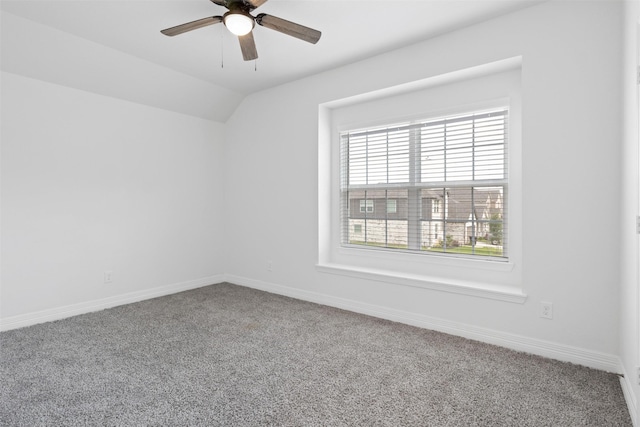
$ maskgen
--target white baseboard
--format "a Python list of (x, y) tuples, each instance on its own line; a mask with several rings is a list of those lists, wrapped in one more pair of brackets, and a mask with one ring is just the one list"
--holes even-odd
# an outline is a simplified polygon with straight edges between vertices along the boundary
[(342, 298), (232, 275), (225, 275), (225, 281), (239, 285), (338, 308), (359, 313), (467, 338), (511, 349), (614, 373), (620, 374), (622, 369), (620, 361), (617, 356), (558, 343), (552, 342), (451, 321), (444, 319), (394, 309)]
[(366, 303), (362, 302), (256, 280), (238, 276), (222, 274), (188, 281), (71, 305), (0, 319), (0, 331), (4, 331), (60, 319), (175, 293), (227, 281), (235, 284), (355, 312), (476, 340), (512, 349), (619, 374), (622, 374), (622, 366), (617, 356), (552, 342), (451, 321), (443, 319)]
[(122, 305), (141, 301), (214, 284), (224, 281), (224, 275), (216, 275), (169, 285), (161, 286), (149, 289), (117, 295), (111, 297), (74, 304), (0, 319), (0, 331), (15, 329), (32, 325), (61, 319)]
[(637, 398), (632, 387), (631, 383), (636, 377), (627, 372), (622, 367), (623, 374), (620, 378), (621, 387), (623, 392), (624, 397), (631, 417), (633, 426), (638, 427), (640, 424), (640, 414), (638, 413)]

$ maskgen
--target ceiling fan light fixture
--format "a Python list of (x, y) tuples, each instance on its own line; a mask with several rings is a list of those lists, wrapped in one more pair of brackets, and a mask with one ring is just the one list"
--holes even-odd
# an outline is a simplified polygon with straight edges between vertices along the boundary
[(225, 25), (229, 30), (229, 31), (238, 36), (242, 36), (248, 34), (253, 29), (254, 25), (254, 20), (252, 16), (239, 11), (233, 11), (225, 14), (223, 20)]

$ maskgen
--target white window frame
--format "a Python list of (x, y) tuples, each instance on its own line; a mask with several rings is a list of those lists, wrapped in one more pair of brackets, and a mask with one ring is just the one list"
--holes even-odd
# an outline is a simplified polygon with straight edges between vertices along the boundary
[[(522, 289), (522, 214), (521, 95), (520, 90), (521, 58), (517, 57), (450, 73), (359, 96), (328, 102), (319, 106), (319, 221), (318, 272), (417, 287), (520, 303), (527, 299)], [(340, 209), (339, 131), (370, 127), (414, 119), (442, 116), (481, 109), (498, 107), (508, 105), (510, 111), (508, 165), (510, 173), (508, 191), (509, 233), (511, 241), (508, 261), (424, 255), (381, 250), (377, 251), (341, 246)]]

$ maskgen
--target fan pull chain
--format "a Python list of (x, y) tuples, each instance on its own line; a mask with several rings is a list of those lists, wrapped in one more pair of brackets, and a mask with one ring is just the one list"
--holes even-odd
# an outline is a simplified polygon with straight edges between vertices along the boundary
[(255, 59), (254, 62), (254, 71), (257, 71), (257, 59)]
[(225, 36), (221, 35), (221, 67), (223, 70), (224, 66), (224, 37)]

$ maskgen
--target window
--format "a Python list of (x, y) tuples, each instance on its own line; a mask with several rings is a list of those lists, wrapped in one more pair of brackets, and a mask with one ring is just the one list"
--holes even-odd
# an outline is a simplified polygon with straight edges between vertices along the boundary
[(364, 200), (360, 200), (360, 213), (373, 213), (374, 209), (374, 201), (370, 199), (362, 199)]
[[(344, 132), (340, 133), (341, 207), (342, 246), (358, 245), (374, 249), (382, 248), (421, 253), (454, 254), (460, 256), (508, 258), (508, 245), (506, 201), (508, 184), (507, 161), (508, 108), (496, 109)], [(380, 210), (374, 209), (378, 203)]]
[(387, 213), (393, 214), (397, 213), (397, 200), (393, 199), (388, 199), (387, 202)]
[[(318, 106), (318, 262), (316, 267), (319, 272), (396, 285), (404, 285), (512, 302), (522, 303), (527, 299), (521, 287), (523, 275), (523, 235), (522, 124), (521, 57), (514, 57), (494, 63), (483, 64), (364, 94), (330, 101)], [(491, 112), (497, 122), (494, 136), (482, 133), (491, 117), (479, 117)], [(360, 213), (359, 200), (373, 200), (374, 213)], [(385, 209), (386, 200), (396, 200), (396, 212), (392, 213)], [(489, 149), (492, 143), (495, 153), (492, 159)]]

